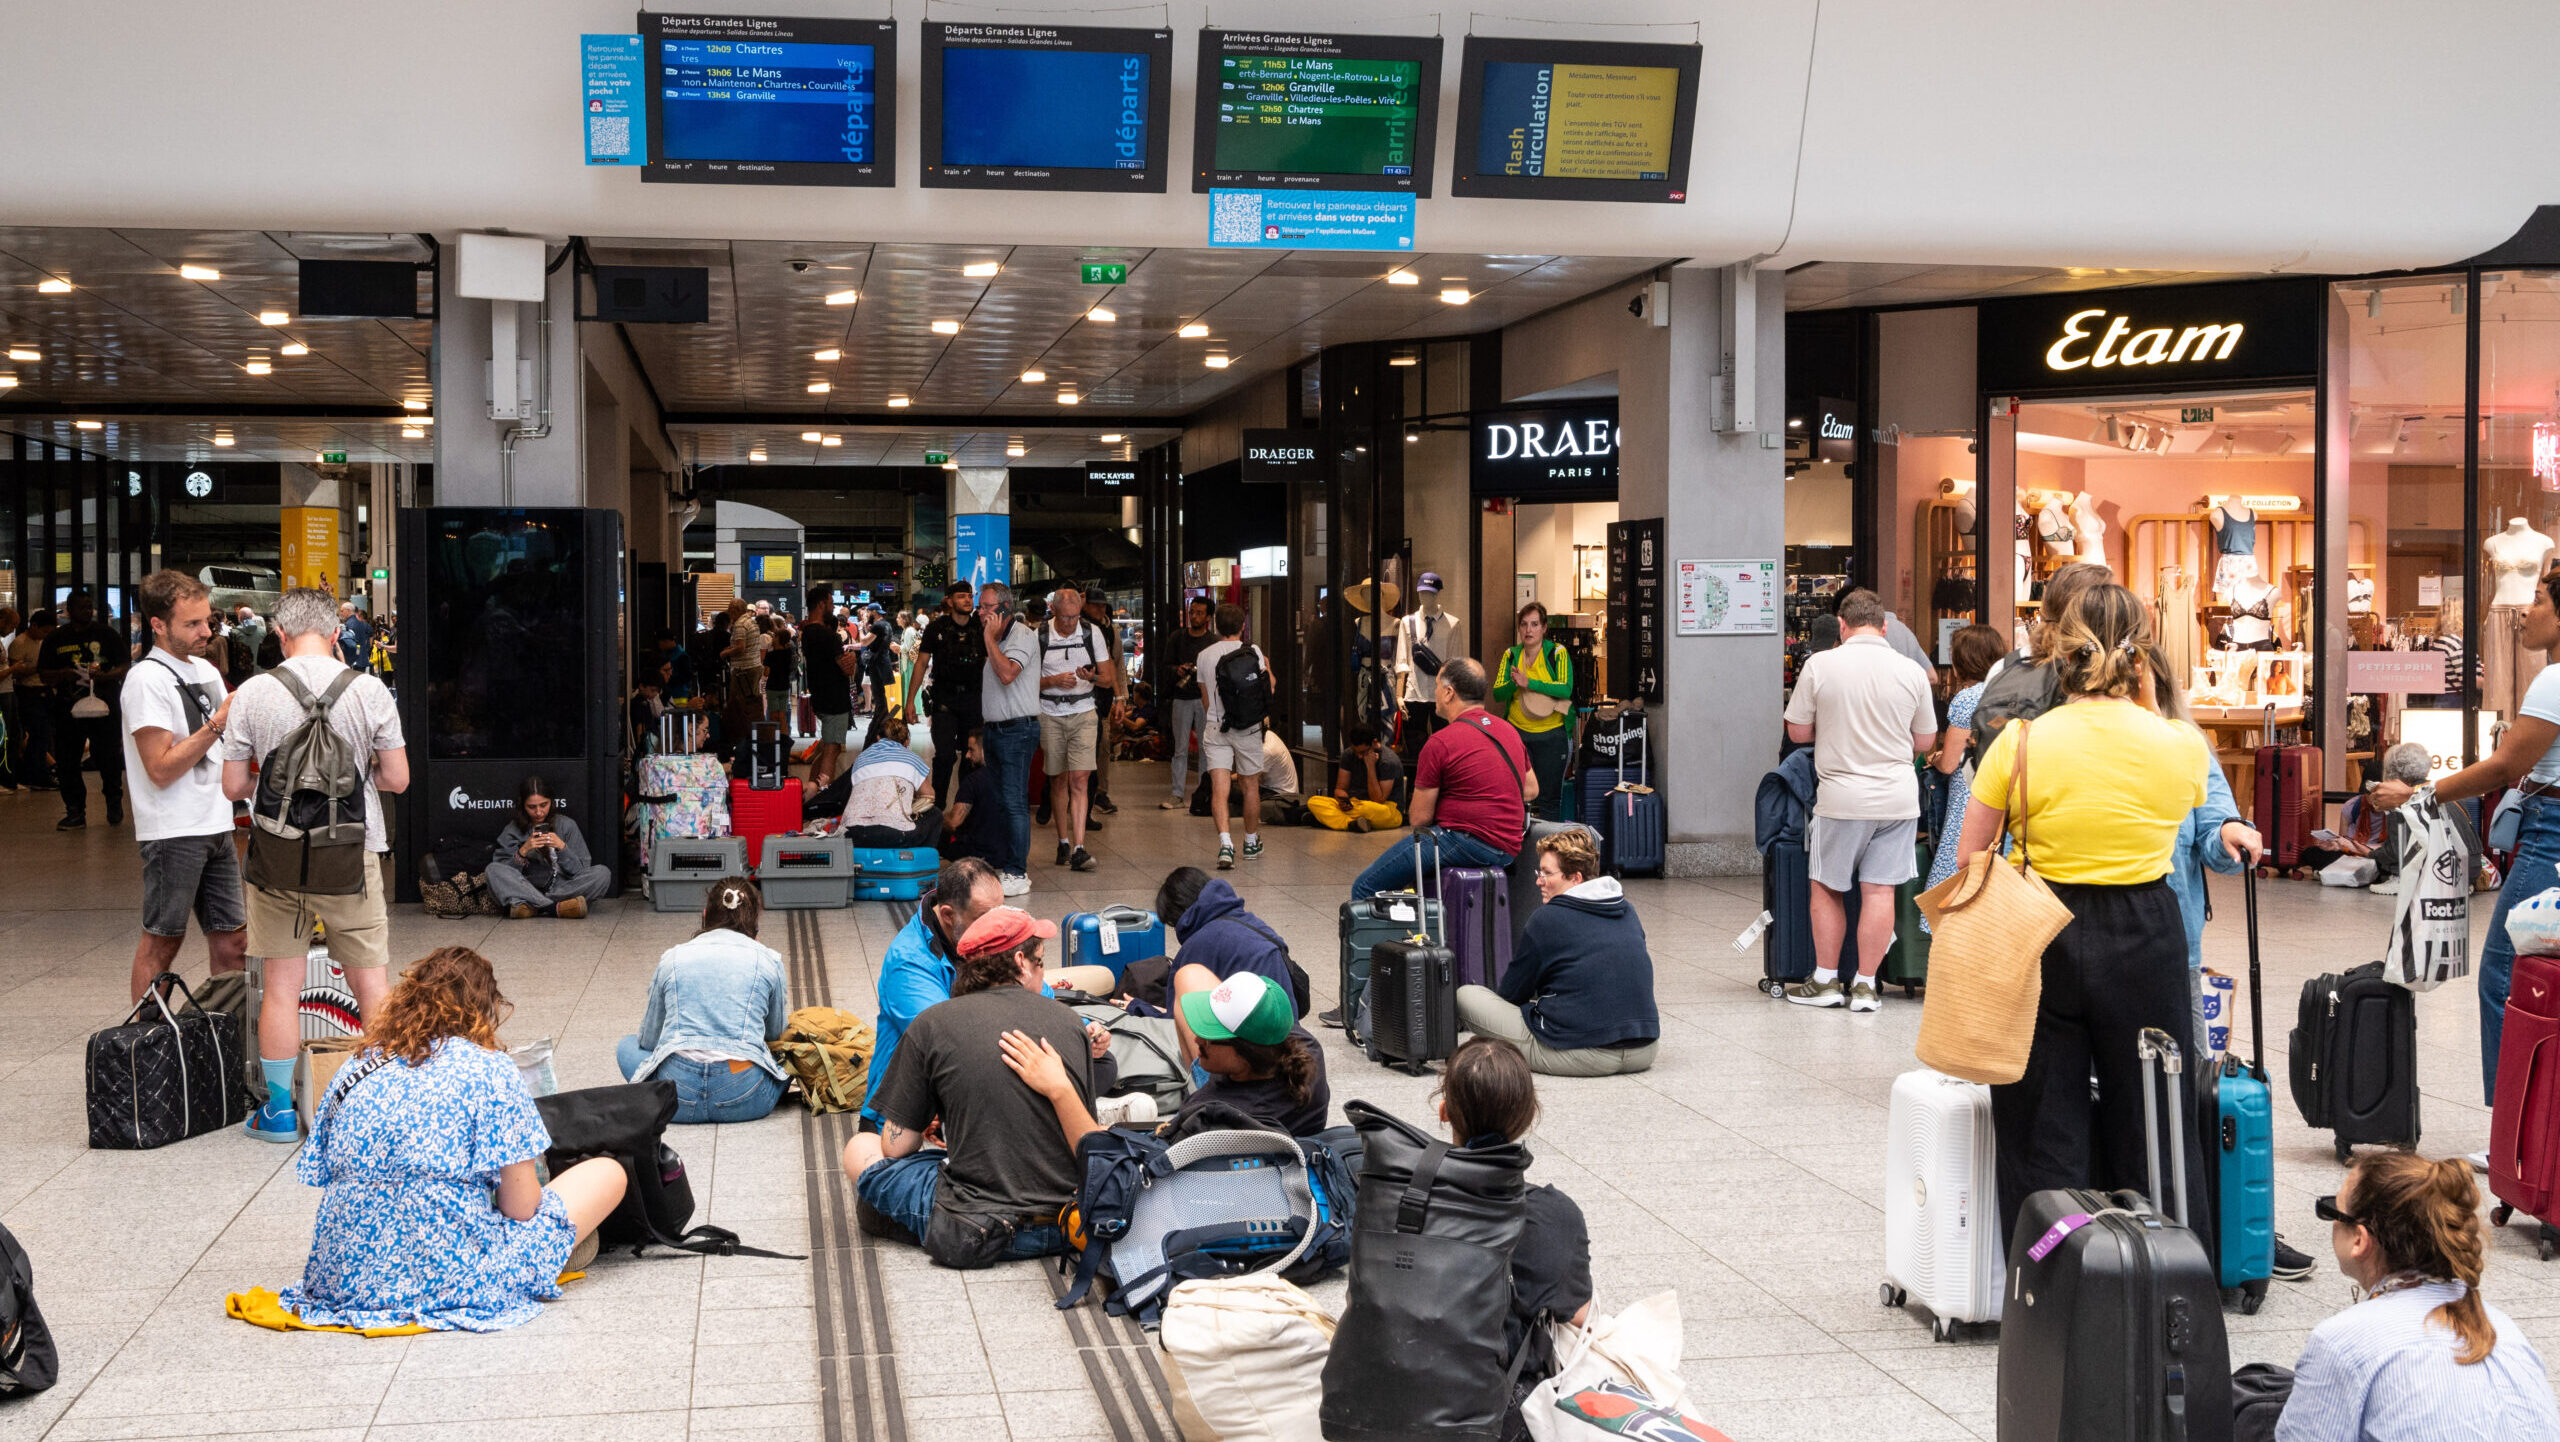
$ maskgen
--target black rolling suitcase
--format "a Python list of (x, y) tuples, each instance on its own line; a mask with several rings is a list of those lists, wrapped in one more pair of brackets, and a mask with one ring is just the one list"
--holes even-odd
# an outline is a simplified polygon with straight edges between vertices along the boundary
[(1407, 938), (1419, 932), (1440, 932), (1444, 926), (1437, 899), (1425, 900), (1418, 891), (1385, 891), (1365, 900), (1346, 901), (1341, 908), (1338, 923), (1339, 941), (1338, 1017), (1348, 1040), (1357, 1046), (1365, 1041), (1366, 992), (1370, 979), (1372, 950), (1379, 942)]
[(2419, 1093), (2416, 1076), (2414, 994), (2384, 979), (2381, 961), (2336, 974), (2318, 976), (2305, 984), (2299, 1004), (2298, 1021), (2289, 1038), (2290, 1083), (2297, 1106), (2306, 1124), (2332, 1130), (2337, 1158), (2344, 1165), (2356, 1143), (2415, 1146), (2420, 1137)]
[[(2183, 1217), (2165, 1221), (2139, 1192), (2041, 1191), (2026, 1199), (2011, 1235), (1998, 1364), (1997, 1436), (2004, 1442), (2230, 1442), (2232, 1425), (2230, 1366), (2218, 1275), (2205, 1246)], [(2156, 1066), (2166, 1057), (2171, 1081), (2165, 1108), (2147, 1091), (2152, 1193), (2159, 1193), (2157, 1116), (2169, 1115), (2174, 1195), (2186, 1195), (2178, 1044), (2163, 1032), (2146, 1028), (2141, 1039), (2143, 1056)]]
[[(1423, 1075), (1427, 1062), (1447, 1059), (1455, 1050), (1457, 1027), (1455, 994), (1458, 984), (1455, 951), (1447, 944), (1445, 909), (1434, 904), (1425, 919), (1441, 923), (1436, 935), (1418, 929), (1404, 936), (1375, 943), (1370, 950), (1364, 1045), (1367, 1057), (1414, 1075)], [(1421, 847), (1416, 839), (1418, 872)]]

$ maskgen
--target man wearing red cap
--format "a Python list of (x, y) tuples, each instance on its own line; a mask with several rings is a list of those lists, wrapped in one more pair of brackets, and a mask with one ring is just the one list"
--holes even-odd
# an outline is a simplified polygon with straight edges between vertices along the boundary
[(1063, 1254), (1069, 1249), (1055, 1217), (1079, 1188), (1072, 1150), (1063, 1142), (1052, 1103), (1022, 1083), (1001, 1060), (1001, 1038), (1009, 1031), (1048, 1041), (1064, 1059), (1070, 1082), (1088, 1108), (1095, 1094), (1088, 1039), (1076, 1013), (1041, 994), (1043, 942), (1057, 936), (1057, 926), (1004, 905), (979, 917), (962, 933), (950, 1000), (928, 1007), (909, 1028), (872, 1103), (882, 1121), (879, 1135), (857, 1134), (844, 1149), (843, 1166), (855, 1185), (858, 1219), (870, 1234), (916, 1240), (936, 1263), (955, 1268), (982, 1268), (1007, 1260)]

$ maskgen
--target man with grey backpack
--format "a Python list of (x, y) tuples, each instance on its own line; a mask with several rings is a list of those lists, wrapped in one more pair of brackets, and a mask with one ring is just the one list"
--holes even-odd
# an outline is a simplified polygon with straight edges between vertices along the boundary
[(249, 955), (265, 959), (266, 983), (259, 1023), (260, 1056), (268, 1093), (245, 1124), (252, 1137), (289, 1144), (300, 1140), (291, 1084), (301, 1034), (297, 1006), (314, 922), (325, 927), (332, 956), (344, 967), (361, 1014), (369, 1017), (388, 990), (387, 917), (379, 856), (389, 850), (378, 793), (405, 791), (410, 778), (395, 702), (382, 680), (347, 667), (333, 654), (338, 627), (337, 600), (325, 589), (297, 588), (284, 593), (273, 618), (285, 657), (277, 668), (253, 677), (235, 693), (223, 742), (225, 795), (251, 804), (251, 836), (245, 872)]

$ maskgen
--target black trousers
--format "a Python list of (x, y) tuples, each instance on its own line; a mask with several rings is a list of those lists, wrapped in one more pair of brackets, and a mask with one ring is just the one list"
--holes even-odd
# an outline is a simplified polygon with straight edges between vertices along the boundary
[(80, 718), (57, 712), (53, 718), (55, 777), (68, 817), (85, 818), (87, 806), (87, 787), (83, 769), (83, 745), (99, 769), (101, 794), (110, 807), (122, 806), (124, 762), (116, 716)]
[(936, 711), (928, 716), (933, 748), (931, 771), (933, 791), (937, 804), (948, 805), (953, 798), (951, 786), (955, 765), (964, 756), (967, 732), (976, 722), (974, 717), (959, 713)]
[[(2144, 1028), (2159, 1028), (2187, 1050), (2194, 1026), (2184, 928), (2175, 896), (2164, 880), (2129, 886), (2050, 883), (2074, 917), (2042, 956), (2042, 992), (2027, 1072), (2020, 1082), (1991, 1088), (2004, 1238), (2031, 1192), (2056, 1188), (2150, 1191), (2144, 1112), (2145, 1069), (2135, 1039)], [(2194, 1075), (2180, 1077), (2190, 1216), (2211, 1254), (2218, 1227), (2203, 1213), (2205, 1156), (2196, 1127)], [(2161, 1190), (2171, 1189), (2166, 1100), (2161, 1096)], [(2175, 1214), (2164, 1198), (2153, 1199), (2163, 1215)], [(2094, 1100), (2089, 1086), (2093, 1067), (2098, 1081)]]
[(1409, 774), (1424, 742), (1444, 724), (1438, 714), (1434, 703), (1426, 701), (1409, 701), (1404, 704), (1404, 720), (1401, 740), (1406, 744), (1405, 757)]

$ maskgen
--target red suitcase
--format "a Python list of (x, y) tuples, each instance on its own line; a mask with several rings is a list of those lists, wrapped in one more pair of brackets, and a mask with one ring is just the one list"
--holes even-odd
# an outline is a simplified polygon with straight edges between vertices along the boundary
[[(2525, 955), (2516, 957), (2502, 1031), (2489, 1154), (2490, 1190), (2500, 1203), (2491, 1214), (2501, 1226), (2518, 1209), (2539, 1220), (2553, 1218), (2560, 1195), (2560, 957)], [(2542, 1252), (2551, 1256), (2553, 1234), (2546, 1224)]]
[(798, 832), (803, 823), (802, 780), (788, 777), (778, 790), (754, 790), (748, 781), (732, 779), (730, 786), (731, 835), (744, 839), (749, 857), (761, 856), (765, 836)]
[(2323, 757), (2319, 747), (2307, 745), (2257, 747), (2254, 803), (2251, 822), (2261, 834), (2266, 848), (2265, 864), (2281, 870), (2299, 868), (2312, 831), (2320, 827), (2323, 816)]

